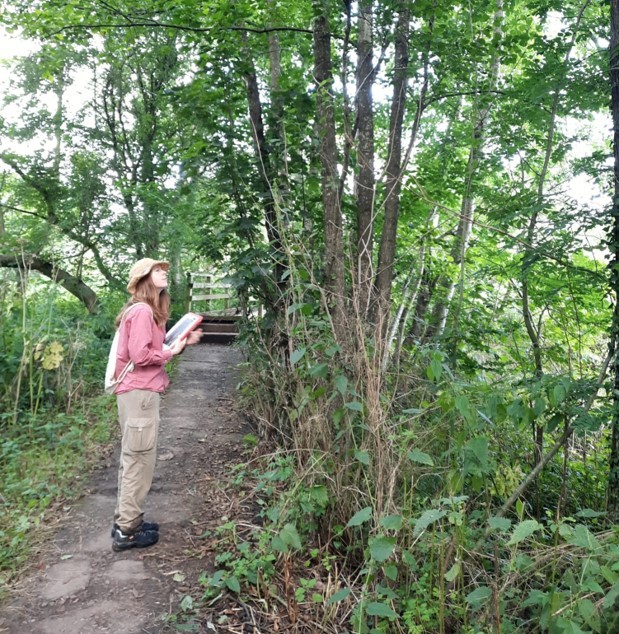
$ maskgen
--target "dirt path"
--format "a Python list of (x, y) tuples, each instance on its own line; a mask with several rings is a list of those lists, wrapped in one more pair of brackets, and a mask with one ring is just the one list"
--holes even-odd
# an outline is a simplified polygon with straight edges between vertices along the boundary
[(203, 344), (189, 348), (182, 356), (179, 370), (163, 402), (162, 416), (155, 481), (146, 503), (146, 518), (160, 522), (160, 541), (155, 547), (112, 553), (110, 531), (116, 493), (117, 450), (107, 467), (94, 474), (88, 494), (70, 509), (59, 531), (41, 556), (37, 572), (21, 582), (13, 598), (0, 607), (0, 631), (18, 634), (131, 634), (173, 631), (167, 615), (175, 611), (188, 589), (199, 587), (197, 580), (202, 571), (212, 569), (212, 551), (205, 530), (246, 511), (241, 500), (225, 485), (232, 466), (241, 461), (241, 439), (248, 430), (243, 419), (235, 410), (236, 365), (240, 360), (238, 352), (227, 346)]

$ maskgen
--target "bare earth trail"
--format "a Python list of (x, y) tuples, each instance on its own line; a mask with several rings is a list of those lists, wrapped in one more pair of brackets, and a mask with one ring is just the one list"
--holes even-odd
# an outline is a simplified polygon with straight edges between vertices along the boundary
[[(93, 474), (88, 493), (69, 510), (59, 530), (41, 554), (37, 569), (19, 585), (12, 597), (0, 606), (0, 632), (14, 634), (138, 634), (173, 631), (165, 616), (177, 609), (189, 583), (195, 586), (202, 571), (213, 569), (212, 542), (203, 534), (223, 521), (251, 512), (239, 495), (226, 486), (232, 467), (242, 461), (242, 438), (249, 430), (245, 421), (235, 408), (236, 366), (240, 360), (239, 352), (229, 346), (201, 344), (188, 348), (182, 356), (178, 371), (163, 401), (155, 481), (146, 502), (145, 517), (160, 523), (160, 542), (151, 548), (115, 553), (111, 550), (111, 523), (115, 504), (118, 449), (105, 468)], [(217, 631), (210, 625), (201, 631)]]

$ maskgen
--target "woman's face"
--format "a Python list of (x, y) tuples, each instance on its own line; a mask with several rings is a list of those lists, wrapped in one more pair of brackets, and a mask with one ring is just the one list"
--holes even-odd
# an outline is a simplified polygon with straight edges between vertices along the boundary
[(157, 266), (152, 270), (150, 274), (150, 278), (153, 284), (157, 289), (161, 290), (166, 289), (168, 284), (167, 279), (168, 274), (167, 270), (161, 267)]

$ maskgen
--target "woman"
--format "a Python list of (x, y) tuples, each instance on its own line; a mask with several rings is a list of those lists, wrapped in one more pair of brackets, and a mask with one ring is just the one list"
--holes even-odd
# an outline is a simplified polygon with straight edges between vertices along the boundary
[(164, 350), (165, 325), (169, 315), (170, 300), (167, 290), (168, 263), (145, 257), (135, 263), (130, 271), (127, 289), (132, 296), (117, 318), (117, 326), (120, 330), (116, 363), (116, 376), (121, 377), (126, 366), (132, 362), (134, 367), (122, 378), (115, 390), (117, 400), (122, 439), (118, 481), (118, 495), (112, 534), (114, 552), (136, 547), (146, 547), (157, 543), (159, 535), (157, 523), (143, 521), (142, 505), (153, 481), (159, 423), (159, 411), (160, 395), (170, 383), (164, 365), (174, 356), (181, 353), (186, 344), (198, 343), (200, 332), (194, 332)]

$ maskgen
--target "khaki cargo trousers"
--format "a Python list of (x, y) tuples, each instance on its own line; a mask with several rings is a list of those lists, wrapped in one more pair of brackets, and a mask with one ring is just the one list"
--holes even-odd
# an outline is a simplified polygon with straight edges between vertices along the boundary
[(133, 390), (116, 396), (122, 439), (120, 461), (118, 475), (118, 495), (114, 518), (120, 529), (124, 532), (133, 530), (141, 524), (143, 517), (142, 506), (152, 484), (156, 460), (157, 444), (160, 416), (159, 417), (160, 393), (142, 390)]

